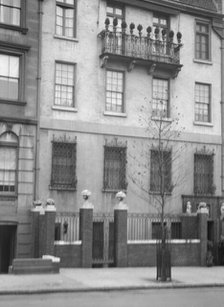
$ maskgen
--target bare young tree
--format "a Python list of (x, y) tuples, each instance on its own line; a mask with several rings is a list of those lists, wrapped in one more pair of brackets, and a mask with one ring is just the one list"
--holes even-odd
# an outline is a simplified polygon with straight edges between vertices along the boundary
[[(166, 280), (166, 267), (165, 262), (166, 252), (166, 241), (167, 235), (166, 230), (165, 217), (166, 213), (165, 209), (171, 194), (181, 179), (179, 175), (179, 170), (174, 168), (179, 168), (178, 162), (181, 152), (185, 147), (185, 143), (178, 142), (181, 132), (185, 129), (180, 127), (180, 114), (177, 113), (177, 117), (171, 120), (164, 117), (165, 112), (161, 101), (160, 110), (155, 113), (146, 106), (141, 107), (139, 122), (142, 127), (145, 128), (145, 135), (143, 148), (140, 150), (139, 144), (134, 143), (133, 147), (136, 149), (130, 154), (133, 165), (130, 177), (132, 181), (140, 192), (141, 196), (145, 198), (149, 203), (149, 205), (155, 208), (159, 217), (160, 227), (159, 237), (161, 242), (161, 279), (162, 281)], [(146, 180), (150, 171), (150, 181)]]

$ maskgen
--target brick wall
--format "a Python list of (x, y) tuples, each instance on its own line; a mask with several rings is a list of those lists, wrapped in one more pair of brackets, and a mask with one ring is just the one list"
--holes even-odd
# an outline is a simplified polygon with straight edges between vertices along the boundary
[(199, 266), (200, 264), (200, 243), (185, 243), (181, 244), (177, 243), (179, 244), (172, 244), (171, 249), (171, 262), (173, 266)]
[[(171, 246), (171, 257), (172, 265), (177, 266), (196, 266), (200, 265), (200, 243), (172, 243)], [(145, 266), (156, 266), (156, 244), (147, 244), (143, 243), (139, 244), (130, 243), (128, 246), (128, 267)]]
[(54, 255), (57, 257), (60, 257), (61, 261), (60, 263), (60, 267), (71, 267), (69, 268), (76, 267), (82, 267), (81, 250), (81, 245), (55, 245), (55, 251)]

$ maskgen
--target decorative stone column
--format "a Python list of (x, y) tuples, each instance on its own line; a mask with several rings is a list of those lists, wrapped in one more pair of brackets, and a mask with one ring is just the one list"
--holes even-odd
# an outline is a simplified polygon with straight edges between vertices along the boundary
[(33, 256), (36, 258), (41, 257), (44, 255), (54, 255), (54, 242), (55, 224), (56, 210), (53, 199), (48, 199), (45, 206), (40, 202), (39, 203), (35, 202), (34, 204), (35, 208), (32, 209), (33, 231)]
[(125, 205), (124, 200), (126, 196), (124, 192), (121, 191), (116, 194), (116, 198), (117, 198), (119, 202), (114, 208), (114, 231), (115, 253), (115, 266), (118, 267), (127, 267), (127, 212), (128, 208), (126, 204)]
[(93, 230), (93, 207), (92, 203), (89, 202), (89, 198), (91, 194), (91, 192), (87, 190), (82, 191), (82, 193), (84, 201), (82, 206), (80, 209), (80, 238), (82, 241), (82, 267), (88, 268), (92, 267), (92, 250)]
[(206, 265), (207, 247), (207, 233), (208, 229), (207, 223), (208, 219), (209, 211), (206, 205), (206, 203), (200, 203), (199, 206), (197, 213), (198, 215), (198, 228), (199, 226), (198, 230), (200, 242), (200, 262), (201, 266), (205, 266)]

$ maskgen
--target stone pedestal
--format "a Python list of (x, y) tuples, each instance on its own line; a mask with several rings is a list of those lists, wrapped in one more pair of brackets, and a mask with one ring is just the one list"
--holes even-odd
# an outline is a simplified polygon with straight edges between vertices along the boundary
[(80, 211), (80, 238), (82, 241), (82, 267), (84, 267), (88, 268), (92, 267), (92, 250), (93, 230), (93, 209), (91, 208), (81, 208)]

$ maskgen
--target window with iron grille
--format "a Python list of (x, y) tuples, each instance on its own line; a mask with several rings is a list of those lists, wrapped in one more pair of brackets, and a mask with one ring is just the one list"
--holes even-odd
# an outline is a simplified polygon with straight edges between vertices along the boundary
[(16, 26), (20, 26), (21, 22), (21, 14), (22, 4), (23, 0), (0, 0), (0, 23)]
[(196, 21), (196, 28), (195, 47), (195, 55), (196, 59), (203, 60), (209, 60), (210, 58), (210, 28), (209, 24), (201, 21)]
[(126, 190), (126, 148), (122, 147), (117, 147), (105, 146), (104, 149), (104, 190), (111, 190), (115, 191), (120, 190)]
[(171, 222), (171, 239), (181, 239), (182, 237), (182, 226), (181, 222)]
[(8, 54), (0, 54), (0, 99), (13, 100), (18, 100), (20, 95), (20, 56), (16, 56)]
[(57, 142), (53, 141), (52, 144), (52, 163), (51, 184), (51, 188), (60, 189), (75, 189), (76, 187), (76, 143)]
[(75, 37), (76, 33), (76, 0), (57, 0), (56, 3), (56, 34), (60, 36), (71, 37)]
[(171, 152), (167, 151), (151, 150), (150, 172), (150, 190), (153, 192), (170, 192), (172, 191), (171, 178)]
[(106, 111), (108, 111), (122, 113), (124, 112), (124, 73), (119, 71), (106, 70)]
[(56, 66), (55, 79), (55, 105), (57, 106), (70, 107), (74, 107), (74, 86), (75, 70), (75, 66), (74, 64), (70, 64), (62, 63), (57, 62), (55, 68)]
[(11, 132), (7, 132), (0, 136), (0, 195), (8, 195), (15, 194), (17, 189), (17, 159), (18, 141), (17, 137), (12, 133)]
[(152, 115), (160, 118), (165, 117), (165, 118), (169, 117), (169, 81), (164, 79), (154, 78), (153, 79), (153, 96)]
[(210, 99), (211, 93), (210, 95), (211, 90), (211, 86), (209, 84), (195, 83), (195, 121), (204, 122), (208, 122), (212, 121), (209, 119), (211, 118), (210, 113)]
[(204, 194), (213, 194), (213, 155), (207, 154), (195, 154), (194, 157), (194, 193), (203, 195)]

